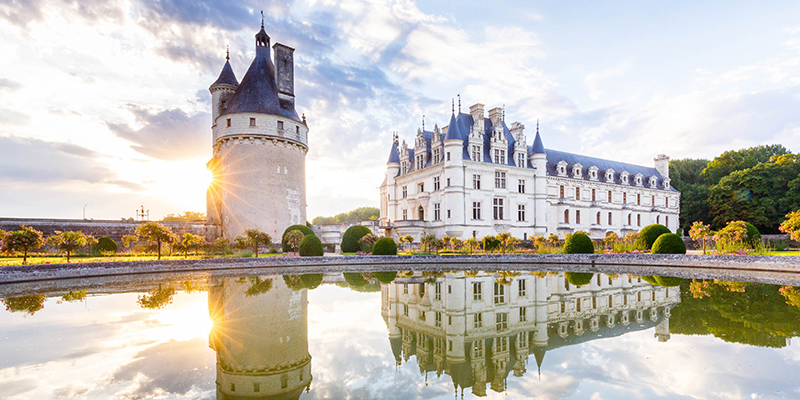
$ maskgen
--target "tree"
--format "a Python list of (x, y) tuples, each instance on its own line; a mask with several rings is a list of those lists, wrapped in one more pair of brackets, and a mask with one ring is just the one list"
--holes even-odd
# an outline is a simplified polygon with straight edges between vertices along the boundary
[[(245, 236), (243, 239), (242, 246), (252, 248), (256, 258), (258, 257), (259, 251), (260, 246), (267, 246), (271, 245), (271, 241), (272, 239), (269, 234), (255, 229), (247, 229), (245, 232)], [(239, 237), (236, 237), (237, 241), (238, 241)]]
[(27, 264), (27, 258), (28, 252), (42, 247), (45, 243), (42, 232), (27, 226), (22, 225), (20, 230), (7, 232), (0, 244), (0, 251), (8, 253), (12, 253), (23, 252), (23, 264)]
[(185, 213), (179, 214), (167, 214), (162, 220), (162, 222), (206, 222), (206, 217), (204, 213), (188, 211), (183, 212)]
[(375, 207), (361, 207), (354, 210), (331, 217), (324, 217), (320, 216), (316, 217), (312, 220), (312, 224), (317, 225), (323, 225), (342, 224), (350, 222), (354, 222), (368, 220), (376, 220), (380, 215), (380, 210)]
[(135, 235), (123, 235), (121, 239), (122, 242), (125, 247), (129, 249), (129, 251), (133, 249), (132, 248), (133, 244), (137, 243), (139, 239), (139, 237)]
[(185, 259), (188, 258), (188, 252), (191, 250), (196, 249), (206, 244), (206, 240), (205, 237), (199, 236), (188, 232), (184, 233), (180, 240), (176, 242), (176, 248), (184, 253)]
[[(297, 224), (299, 225), (292, 225), (286, 228), (281, 238), (281, 246), (283, 252), (296, 251), (297, 247), (294, 247), (295, 250), (292, 250), (286, 241), (287, 236), (290, 232), (295, 231), (299, 231), (304, 235), (314, 234), (313, 230), (307, 226)], [(299, 246), (299, 240), (298, 243)]]
[(348, 228), (345, 232), (342, 237), (341, 244), (341, 253), (351, 253), (356, 252), (361, 250), (361, 245), (358, 241), (364, 236), (371, 233), (370, 229), (365, 226), (359, 225), (355, 225)]
[(156, 245), (158, 253), (158, 261), (161, 257), (161, 247), (162, 243), (172, 244), (179, 239), (177, 237), (170, 228), (158, 222), (152, 221), (139, 225), (136, 229), (137, 236), (141, 237)]
[(725, 227), (717, 232), (713, 237), (716, 242), (718, 250), (727, 251), (734, 251), (743, 249), (748, 239), (748, 231), (746, 223), (743, 221), (730, 221)]
[(800, 210), (797, 210), (786, 215), (786, 220), (782, 222), (779, 229), (782, 232), (789, 234), (792, 239), (796, 241), (800, 241)]
[(478, 244), (478, 240), (474, 237), (470, 237), (472, 238), (469, 238), (464, 241), (464, 245), (468, 247), (471, 255), (473, 253), (474, 249)]
[(672, 186), (681, 193), (680, 222), (682, 231), (686, 231), (690, 227), (692, 222), (708, 218), (709, 213), (708, 202), (708, 186), (702, 173), (708, 164), (709, 160), (699, 159), (681, 159), (679, 160), (671, 160), (669, 164), (669, 174)]
[(438, 249), (441, 242), (437, 238), (435, 234), (431, 233), (431, 234), (426, 235), (421, 238), (421, 244), (429, 254), (432, 248), (438, 253)]
[(50, 245), (56, 246), (62, 250), (65, 251), (67, 262), (69, 262), (71, 253), (78, 249), (87, 245), (88, 243), (88, 239), (86, 235), (79, 231), (67, 231), (63, 232), (58, 232), (54, 235), (49, 237), (47, 241)]
[(689, 231), (690, 237), (694, 240), (702, 240), (703, 254), (706, 254), (706, 241), (709, 237), (713, 236), (713, 232), (711, 231), (710, 226), (705, 224), (701, 221), (695, 221), (692, 225)]
[(102, 236), (97, 239), (97, 243), (95, 247), (96, 251), (97, 251), (103, 254), (113, 253), (117, 251), (118, 247), (117, 243), (112, 239), (106, 236)]
[(773, 156), (778, 156), (785, 155), (790, 153), (785, 147), (779, 144), (765, 145), (738, 150), (725, 152), (708, 163), (702, 173), (704, 179), (710, 185), (717, 184), (721, 179), (735, 171), (739, 171), (751, 168), (757, 165), (769, 162)]
[(174, 288), (170, 286), (163, 287), (159, 284), (158, 288), (153, 289), (146, 294), (138, 296), (137, 303), (144, 309), (156, 310), (162, 308), (171, 303), (176, 292)]
[(296, 230), (291, 231), (286, 234), (285, 240), (288, 250), (294, 252), (298, 251), (301, 242), (305, 236), (302, 231)]
[(24, 312), (32, 316), (36, 312), (44, 308), (44, 304), (47, 296), (39, 294), (40, 295), (28, 295), (16, 297), (6, 298), (2, 300), (3, 304), (6, 306), (6, 310), (12, 312)]
[(306, 235), (300, 242), (298, 248), (298, 252), (301, 257), (307, 257), (311, 256), (316, 257), (320, 257), (324, 255), (324, 250), (321, 242), (319, 238), (315, 235)]
[(376, 235), (369, 233), (360, 238), (358, 242), (361, 246), (361, 251), (367, 253), (371, 253), (374, 245), (380, 238)]
[(400, 236), (398, 242), (402, 244), (405, 243), (406, 243), (409, 245), (409, 249), (413, 241), (413, 236), (410, 235)]

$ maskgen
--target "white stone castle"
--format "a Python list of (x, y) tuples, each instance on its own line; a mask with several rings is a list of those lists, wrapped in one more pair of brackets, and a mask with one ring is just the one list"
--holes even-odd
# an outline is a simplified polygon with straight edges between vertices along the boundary
[(388, 329), (391, 346), (397, 365), (415, 357), (421, 373), (436, 372), (437, 376), (444, 374), (451, 376), (456, 392), (470, 387), (473, 394), (481, 397), (486, 395), (487, 385), (493, 391), (504, 392), (509, 374), (519, 377), (527, 373), (529, 356), (534, 355), (537, 367), (541, 368), (546, 352), (597, 339), (619, 336), (631, 332), (654, 328), (655, 339), (660, 342), (668, 342), (670, 310), (680, 303), (680, 287), (653, 286), (638, 277), (598, 274), (593, 275), (590, 283), (578, 287), (569, 283), (563, 273), (535, 276), (525, 272), (513, 276), (482, 272), (476, 273), (450, 272), (434, 279), (418, 275), (408, 278), (401, 278), (381, 287), (381, 312)]
[(308, 150), (307, 136), (308, 132), (305, 116), (299, 118), (295, 108), (293, 64), (293, 49), (277, 42), (274, 46), (275, 65), (270, 58), (270, 38), (265, 31), (262, 19), (262, 28), (255, 36), (256, 46), (255, 57), (240, 85), (233, 72), (228, 57), (218, 79), (210, 87), (212, 106), (213, 158), (207, 165), (214, 178), (207, 195), (207, 221), (221, 227), (222, 236), (230, 239), (243, 234), (246, 229), (259, 229), (276, 238), (291, 224), (306, 224), (305, 156)]
[(483, 103), (469, 107), (469, 114), (461, 112), (454, 108), (449, 124), (441, 129), (437, 126), (430, 132), (419, 128), (412, 148), (394, 136), (385, 179), (380, 188), (380, 223), (390, 237), (412, 235), (416, 241), (430, 232), (438, 237), (479, 238), (509, 230), (514, 237), (525, 239), (532, 235), (556, 234), (561, 237), (580, 230), (599, 240), (611, 232), (623, 235), (654, 223), (665, 225), (675, 232), (679, 222), (680, 193), (669, 184), (669, 157), (662, 155), (655, 157), (655, 167), (646, 167), (579, 155), (545, 148), (537, 127), (532, 146), (527, 145), (523, 124), (516, 122), (506, 125), (503, 108), (493, 108), (485, 118)]

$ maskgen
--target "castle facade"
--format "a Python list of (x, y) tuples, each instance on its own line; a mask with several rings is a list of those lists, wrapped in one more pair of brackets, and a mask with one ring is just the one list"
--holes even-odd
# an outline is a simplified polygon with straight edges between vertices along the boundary
[(255, 36), (256, 45), (255, 57), (240, 84), (235, 76), (228, 57), (218, 78), (210, 87), (212, 98), (212, 133), (213, 157), (207, 165), (214, 177), (207, 194), (207, 218), (209, 223), (220, 225), (224, 237), (232, 239), (243, 234), (246, 229), (259, 229), (276, 238), (290, 225), (306, 223), (305, 157), (308, 150), (308, 129), (304, 115), (301, 119), (295, 109), (293, 58), (295, 49), (278, 43), (273, 46), (275, 65), (270, 55), (270, 38), (265, 31), (262, 20), (262, 28)]
[(387, 165), (386, 177), (380, 188), (380, 221), (388, 236), (396, 237), (410, 235), (416, 240), (429, 233), (463, 239), (482, 237), (508, 231), (514, 236), (525, 239), (529, 236), (555, 234), (561, 237), (577, 231), (586, 231), (592, 238), (601, 239), (611, 232), (623, 235), (654, 223), (662, 224), (674, 231), (679, 227), (680, 193), (669, 184), (669, 156), (657, 155), (654, 167), (639, 166), (544, 148), (538, 125), (532, 145), (527, 144), (524, 125), (518, 121), (506, 126), (503, 108), (494, 108), (485, 116), (483, 103), (469, 107), (469, 114), (454, 111), (447, 126), (427, 131), (423, 128), (418, 130), (412, 148), (394, 136)]

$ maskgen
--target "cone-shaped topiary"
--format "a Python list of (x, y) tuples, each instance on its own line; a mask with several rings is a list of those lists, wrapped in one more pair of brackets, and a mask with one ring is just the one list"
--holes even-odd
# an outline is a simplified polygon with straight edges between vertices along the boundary
[(305, 274), (300, 276), (300, 279), (306, 289), (313, 289), (317, 287), (322, 283), (323, 279), (323, 274)]
[(299, 248), (299, 255), (303, 257), (312, 256), (323, 256), (324, 252), (322, 244), (320, 240), (315, 235), (311, 234), (310, 235), (306, 235), (300, 243)]
[(361, 250), (361, 245), (359, 242), (360, 239), (367, 234), (371, 233), (370, 229), (365, 226), (361, 225), (355, 225), (348, 228), (344, 234), (342, 238), (341, 249), (342, 253), (357, 252)]
[(639, 233), (639, 237), (636, 242), (636, 247), (641, 250), (650, 250), (655, 242), (662, 234), (671, 233), (671, 231), (666, 226), (658, 224), (652, 224), (644, 227)]
[(354, 287), (361, 287), (366, 286), (370, 282), (365, 279), (361, 273), (343, 273), (343, 277), (348, 284)]
[(590, 283), (594, 275), (593, 273), (581, 273), (565, 272), (565, 278), (569, 283), (579, 287)]
[(575, 233), (568, 236), (565, 241), (564, 250), (563, 249), (564, 254), (590, 254), (594, 253), (594, 246), (592, 241), (586, 234), (582, 233)]
[(383, 271), (379, 272), (374, 272), (373, 275), (376, 279), (382, 283), (386, 284), (390, 283), (395, 279), (397, 275), (397, 271)]
[(652, 254), (686, 254), (686, 249), (684, 241), (679, 235), (671, 233), (665, 233), (656, 240), (652, 247)]
[(747, 230), (747, 238), (746, 242), (751, 248), (755, 249), (757, 244), (761, 241), (761, 235), (758, 229), (752, 224), (746, 221), (745, 223)]
[(397, 248), (396, 244), (392, 238), (387, 237), (383, 237), (378, 240), (372, 247), (372, 255), (397, 255)]
[(291, 249), (287, 242), (287, 234), (292, 231), (297, 230), (301, 232), (305, 235), (314, 234), (312, 229), (304, 225), (294, 225), (287, 227), (282, 236), (281, 246), (283, 252), (287, 252), (291, 251)]

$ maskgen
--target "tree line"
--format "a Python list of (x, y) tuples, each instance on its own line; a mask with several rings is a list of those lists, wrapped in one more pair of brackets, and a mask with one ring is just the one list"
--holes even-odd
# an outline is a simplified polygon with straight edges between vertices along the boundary
[(379, 218), (380, 214), (380, 210), (376, 207), (360, 207), (350, 211), (338, 214), (332, 217), (317, 216), (312, 221), (312, 225), (325, 225), (340, 224), (368, 220), (375, 220)]
[(670, 161), (669, 172), (672, 185), (681, 192), (680, 227), (685, 234), (695, 222), (708, 223), (714, 231), (723, 228), (731, 221), (745, 221), (754, 225), (761, 232), (767, 234), (780, 234), (780, 226), (790, 212), (800, 209), (800, 154), (793, 154), (782, 145), (773, 144), (726, 152), (710, 161), (703, 159), (682, 159)]

